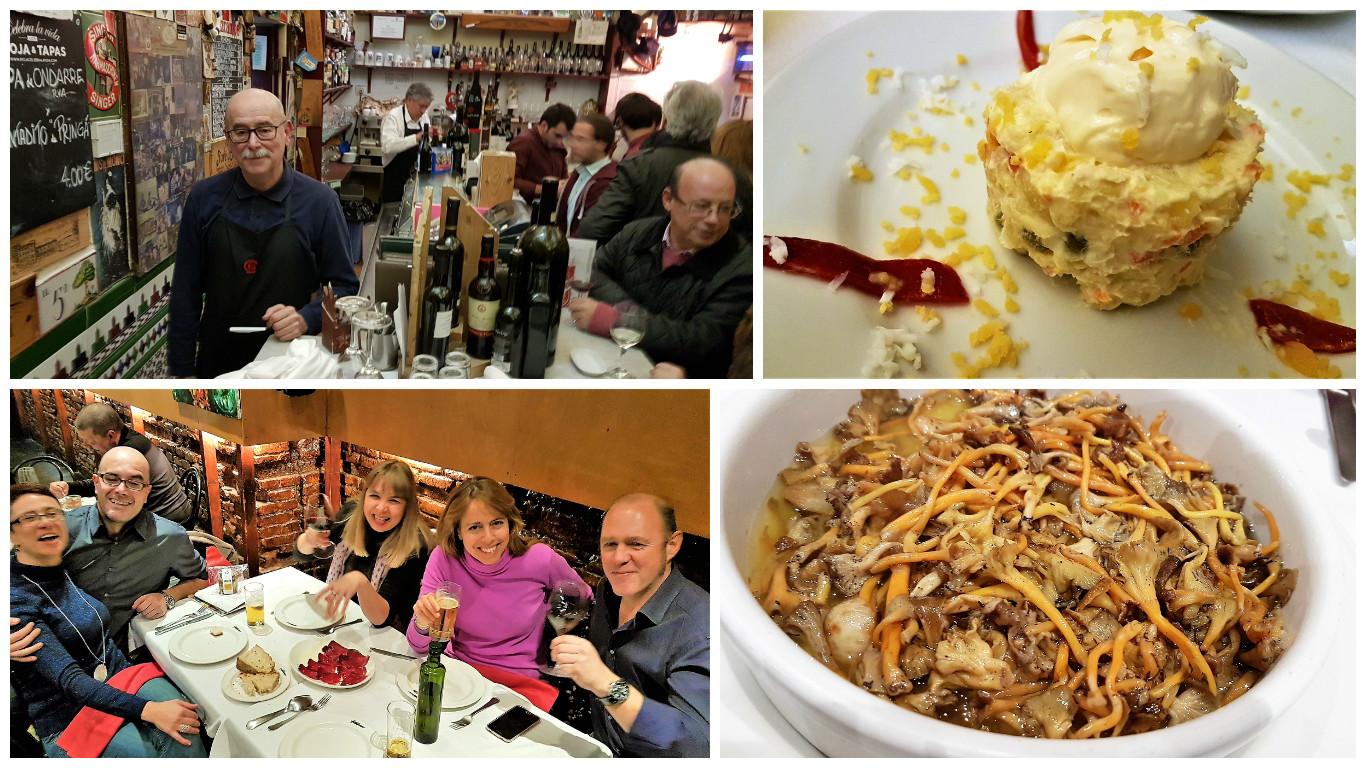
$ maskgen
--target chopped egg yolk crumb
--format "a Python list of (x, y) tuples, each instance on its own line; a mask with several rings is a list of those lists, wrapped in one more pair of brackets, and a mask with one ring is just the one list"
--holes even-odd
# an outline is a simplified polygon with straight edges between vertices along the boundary
[(808, 153), (809, 151), (807, 147), (803, 143), (798, 143), (798, 147), (802, 153)]
[(1019, 306), (1013, 297), (1007, 296), (1004, 304), (1005, 308), (1008, 312), (1015, 313), (1019, 311)]
[(955, 240), (964, 237), (966, 233), (964, 229), (955, 225), (949, 225), (944, 228), (943, 236), (946, 241)]
[(923, 175), (918, 175), (917, 179), (927, 192), (921, 199), (922, 204), (932, 204), (940, 201), (940, 194), (936, 183)]
[(951, 223), (962, 225), (966, 219), (966, 212), (962, 209), (956, 206), (949, 206), (947, 209)]
[(920, 209), (908, 206), (901, 206), (899, 211), (914, 220), (918, 220), (921, 215)]
[(917, 126), (913, 132), (918, 135), (911, 136), (893, 129), (889, 130), (889, 137), (895, 150), (904, 151), (907, 146), (917, 146), (925, 150), (927, 154), (932, 154), (934, 146), (935, 137), (927, 135), (920, 136), (921, 130)]
[(931, 308), (923, 306), (916, 306), (916, 311), (921, 320), (927, 323), (931, 323), (942, 319), (936, 311)]
[(973, 126), (973, 118), (970, 116), (965, 116), (964, 121), (964, 126)]
[(913, 172), (910, 165), (904, 166), (896, 171), (895, 175), (904, 181), (908, 181), (912, 178)]
[(1282, 345), (1276, 345), (1275, 352), (1280, 361), (1308, 378), (1341, 378), (1341, 370), (1337, 367), (1332, 365), (1327, 358), (1319, 356), (1302, 343), (1292, 341)]
[[(1004, 289), (1009, 294), (1013, 294), (1018, 292), (1018, 287), (1010, 274), (1004, 267), (996, 271), (997, 278), (1001, 281)], [(994, 262), (994, 257), (992, 257), (990, 251), (987, 249), (985, 255)]]
[(1305, 196), (1297, 194), (1288, 190), (1284, 195), (1283, 199), (1287, 206), (1286, 218), (1296, 218), (1299, 211), (1307, 204), (1308, 200)]
[(950, 177), (956, 179), (960, 177), (960, 171), (956, 168), (950, 172)]
[(1250, 86), (1242, 85), (1237, 90), (1236, 98), (1240, 100), (1244, 100), (1248, 98), (1250, 94)]
[(1028, 348), (1028, 343), (1016, 343), (1005, 333), (1005, 324), (999, 321), (989, 321), (970, 335), (969, 339), (973, 346), (988, 345), (984, 355), (970, 364), (960, 352), (954, 352), (951, 357), (963, 378), (978, 378), (983, 370), (1005, 363), (1014, 368), (1018, 362), (1018, 353)]
[(860, 181), (869, 182), (873, 180), (873, 173), (859, 160), (855, 158), (850, 161), (850, 174), (852, 179)]
[(1269, 181), (1273, 179), (1274, 175), (1274, 168), (1272, 163), (1268, 161), (1260, 161), (1263, 167), (1263, 173), (1261, 177), (1261, 181)]
[(1322, 238), (1326, 237), (1324, 226), (1322, 220), (1316, 219), (1309, 222), (1306, 227), (1306, 231), (1310, 234)]
[(1327, 185), (1330, 179), (1329, 175), (1323, 174), (1315, 174), (1308, 171), (1297, 170), (1291, 171), (1286, 175), (1286, 180), (1301, 191), (1307, 193), (1311, 191), (1313, 185)]
[(973, 90), (980, 90), (981, 88), (979, 83), (975, 81), (971, 81), (971, 86)]
[(1205, 17), (1201, 15), (1195, 15), (1188, 23), (1188, 27), (1193, 30), (1199, 25), (1209, 21), (1208, 17)]
[(927, 229), (924, 234), (925, 238), (929, 240), (934, 245), (941, 248), (945, 246), (945, 241), (943, 237), (938, 234), (935, 229)]
[(884, 248), (887, 255), (909, 255), (917, 251), (922, 242), (923, 233), (919, 227), (910, 227), (908, 228), (898, 228), (896, 240), (883, 242)]
[(999, 316), (999, 312), (987, 302), (982, 299), (976, 299), (973, 303), (974, 308), (987, 317), (992, 318)]
[(867, 87), (868, 94), (874, 94), (878, 93), (878, 83), (880, 79), (894, 77), (894, 71), (889, 68), (873, 68), (868, 70), (866, 77)]
[(886, 231), (891, 232), (895, 230), (893, 226), (888, 220), (883, 220), (881, 223), (881, 227)]
[(1298, 117), (1302, 112), (1302, 108), (1298, 107), (1292, 109), (1291, 114), (1292, 117)]
[(1181, 317), (1194, 321), (1199, 319), (1202, 314), (1202, 308), (1198, 305), (1192, 302), (1188, 302), (1180, 306), (1178, 311)]
[(956, 56), (957, 63), (960, 65), (968, 65), (968, 59), (961, 53)]
[(1351, 279), (1348, 273), (1339, 272), (1335, 270), (1330, 270), (1328, 274), (1331, 280), (1337, 285), (1341, 287), (1347, 286)]
[(1342, 164), (1341, 168), (1342, 172), (1336, 176), (1339, 180), (1346, 181), (1351, 181), (1354, 174), (1354, 166), (1351, 164)]
[(972, 164), (976, 162), (977, 156), (973, 154), (964, 155), (964, 162), (967, 164)]

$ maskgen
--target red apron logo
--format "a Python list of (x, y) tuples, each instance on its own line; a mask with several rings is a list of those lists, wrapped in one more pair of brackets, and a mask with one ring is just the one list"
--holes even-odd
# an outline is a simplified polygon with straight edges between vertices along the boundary
[(253, 259), (249, 259), (244, 263), (243, 267), (246, 274), (253, 275), (257, 272), (257, 260)]

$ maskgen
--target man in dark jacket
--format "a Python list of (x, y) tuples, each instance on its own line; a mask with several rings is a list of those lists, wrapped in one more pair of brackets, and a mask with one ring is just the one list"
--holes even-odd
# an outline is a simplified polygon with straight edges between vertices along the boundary
[[(693, 158), (711, 155), (711, 141), (722, 110), (721, 98), (708, 86), (698, 81), (682, 81), (672, 87), (663, 101), (664, 131), (649, 136), (639, 153), (620, 162), (616, 177), (594, 207), (580, 224), (580, 236), (603, 243), (614, 237), (631, 221), (663, 214), (662, 195), (677, 167)], [(752, 186), (745, 176), (731, 169), (736, 181), (736, 201), (739, 213), (732, 226), (749, 238), (752, 231)]]
[(649, 314), (641, 346), (652, 358), (682, 366), (690, 378), (724, 378), (732, 359), (732, 345), (736, 329), (752, 303), (752, 251), (747, 233), (731, 226), (735, 212), (735, 176), (727, 164), (713, 158), (696, 158), (678, 166), (661, 197), (667, 215), (634, 221), (595, 254), (590, 297), (571, 300), (569, 310), (576, 326), (607, 337), (618, 312), (612, 305), (629, 300), (641, 306)]
[[(127, 427), (118, 413), (110, 406), (100, 401), (84, 407), (75, 420), (76, 435), (83, 445), (102, 457), (116, 446), (127, 446), (136, 450), (146, 458), (149, 468), (150, 488), (145, 507), (154, 514), (178, 524), (187, 529), (192, 528), (194, 511), (166, 456), (143, 435)], [(95, 495), (95, 485), (93, 479), (74, 480), (70, 483), (52, 482), (49, 489), (59, 498), (71, 494), (87, 497)]]

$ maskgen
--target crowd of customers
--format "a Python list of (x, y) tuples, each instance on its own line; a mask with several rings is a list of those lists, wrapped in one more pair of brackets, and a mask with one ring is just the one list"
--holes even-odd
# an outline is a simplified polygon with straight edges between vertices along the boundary
[[(555, 663), (592, 701), (592, 733), (618, 756), (707, 756), (709, 752), (709, 605), (707, 593), (671, 566), (683, 539), (668, 501), (653, 495), (630, 494), (609, 505), (599, 535), (604, 579), (599, 583), (585, 637), (547, 633), (548, 594), (557, 582), (583, 580), (562, 555), (529, 535), (513, 498), (500, 483), (482, 476), (468, 479), (453, 488), (434, 535), (420, 516), (413, 470), (402, 460), (378, 464), (362, 484), (360, 497), (328, 511), (329, 530), (308, 529), (293, 543), (297, 563), (326, 562), (326, 587), (313, 599), (338, 618), (354, 600), (372, 626), (403, 630), (415, 654), (426, 653), (437, 611), (434, 592), (441, 581), (462, 586), (461, 607), (446, 654), (471, 664), (482, 674), (522, 692), (521, 683), (551, 691), (548, 702), (527, 697), (547, 710), (555, 689), (538, 678), (544, 661)], [(93, 478), (97, 503), (64, 513), (51, 487), (22, 483), (11, 487), (11, 753), (23, 754), (25, 740), (48, 757), (204, 757), (207, 753), (197, 705), (151, 659), (130, 658), (129, 623), (135, 614), (158, 622), (176, 602), (208, 585), (206, 565), (180, 525), (153, 514), (147, 506), (152, 474), (142, 453), (124, 444), (105, 451)], [(724, 178), (713, 160), (703, 176)]]
[(596, 113), (578, 117), (564, 104), (551, 105), (536, 124), (514, 139), (508, 148), (516, 154), (516, 188), (530, 201), (545, 175), (563, 179), (555, 222), (567, 235), (596, 242), (589, 297), (574, 300), (569, 307), (576, 326), (591, 333), (608, 337), (615, 317), (625, 303), (645, 311), (648, 323), (640, 347), (658, 364), (651, 375), (663, 378), (751, 377), (749, 335), (742, 327), (753, 303), (752, 121), (736, 120), (718, 126), (723, 110), (722, 97), (704, 82), (684, 81), (675, 84), (659, 104), (640, 92), (620, 97), (610, 120)]

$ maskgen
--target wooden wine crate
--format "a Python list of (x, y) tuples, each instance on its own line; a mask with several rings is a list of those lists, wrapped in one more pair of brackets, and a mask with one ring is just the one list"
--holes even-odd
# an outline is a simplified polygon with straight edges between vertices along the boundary
[(11, 282), (34, 275), (43, 268), (57, 263), (69, 256), (92, 245), (90, 218), (90, 208), (79, 210), (11, 238)]
[(486, 209), (511, 199), (515, 190), (514, 183), (516, 164), (516, 157), (514, 153), (505, 151), (497, 152), (487, 151), (482, 153), (481, 159), (479, 193), (479, 206)]

